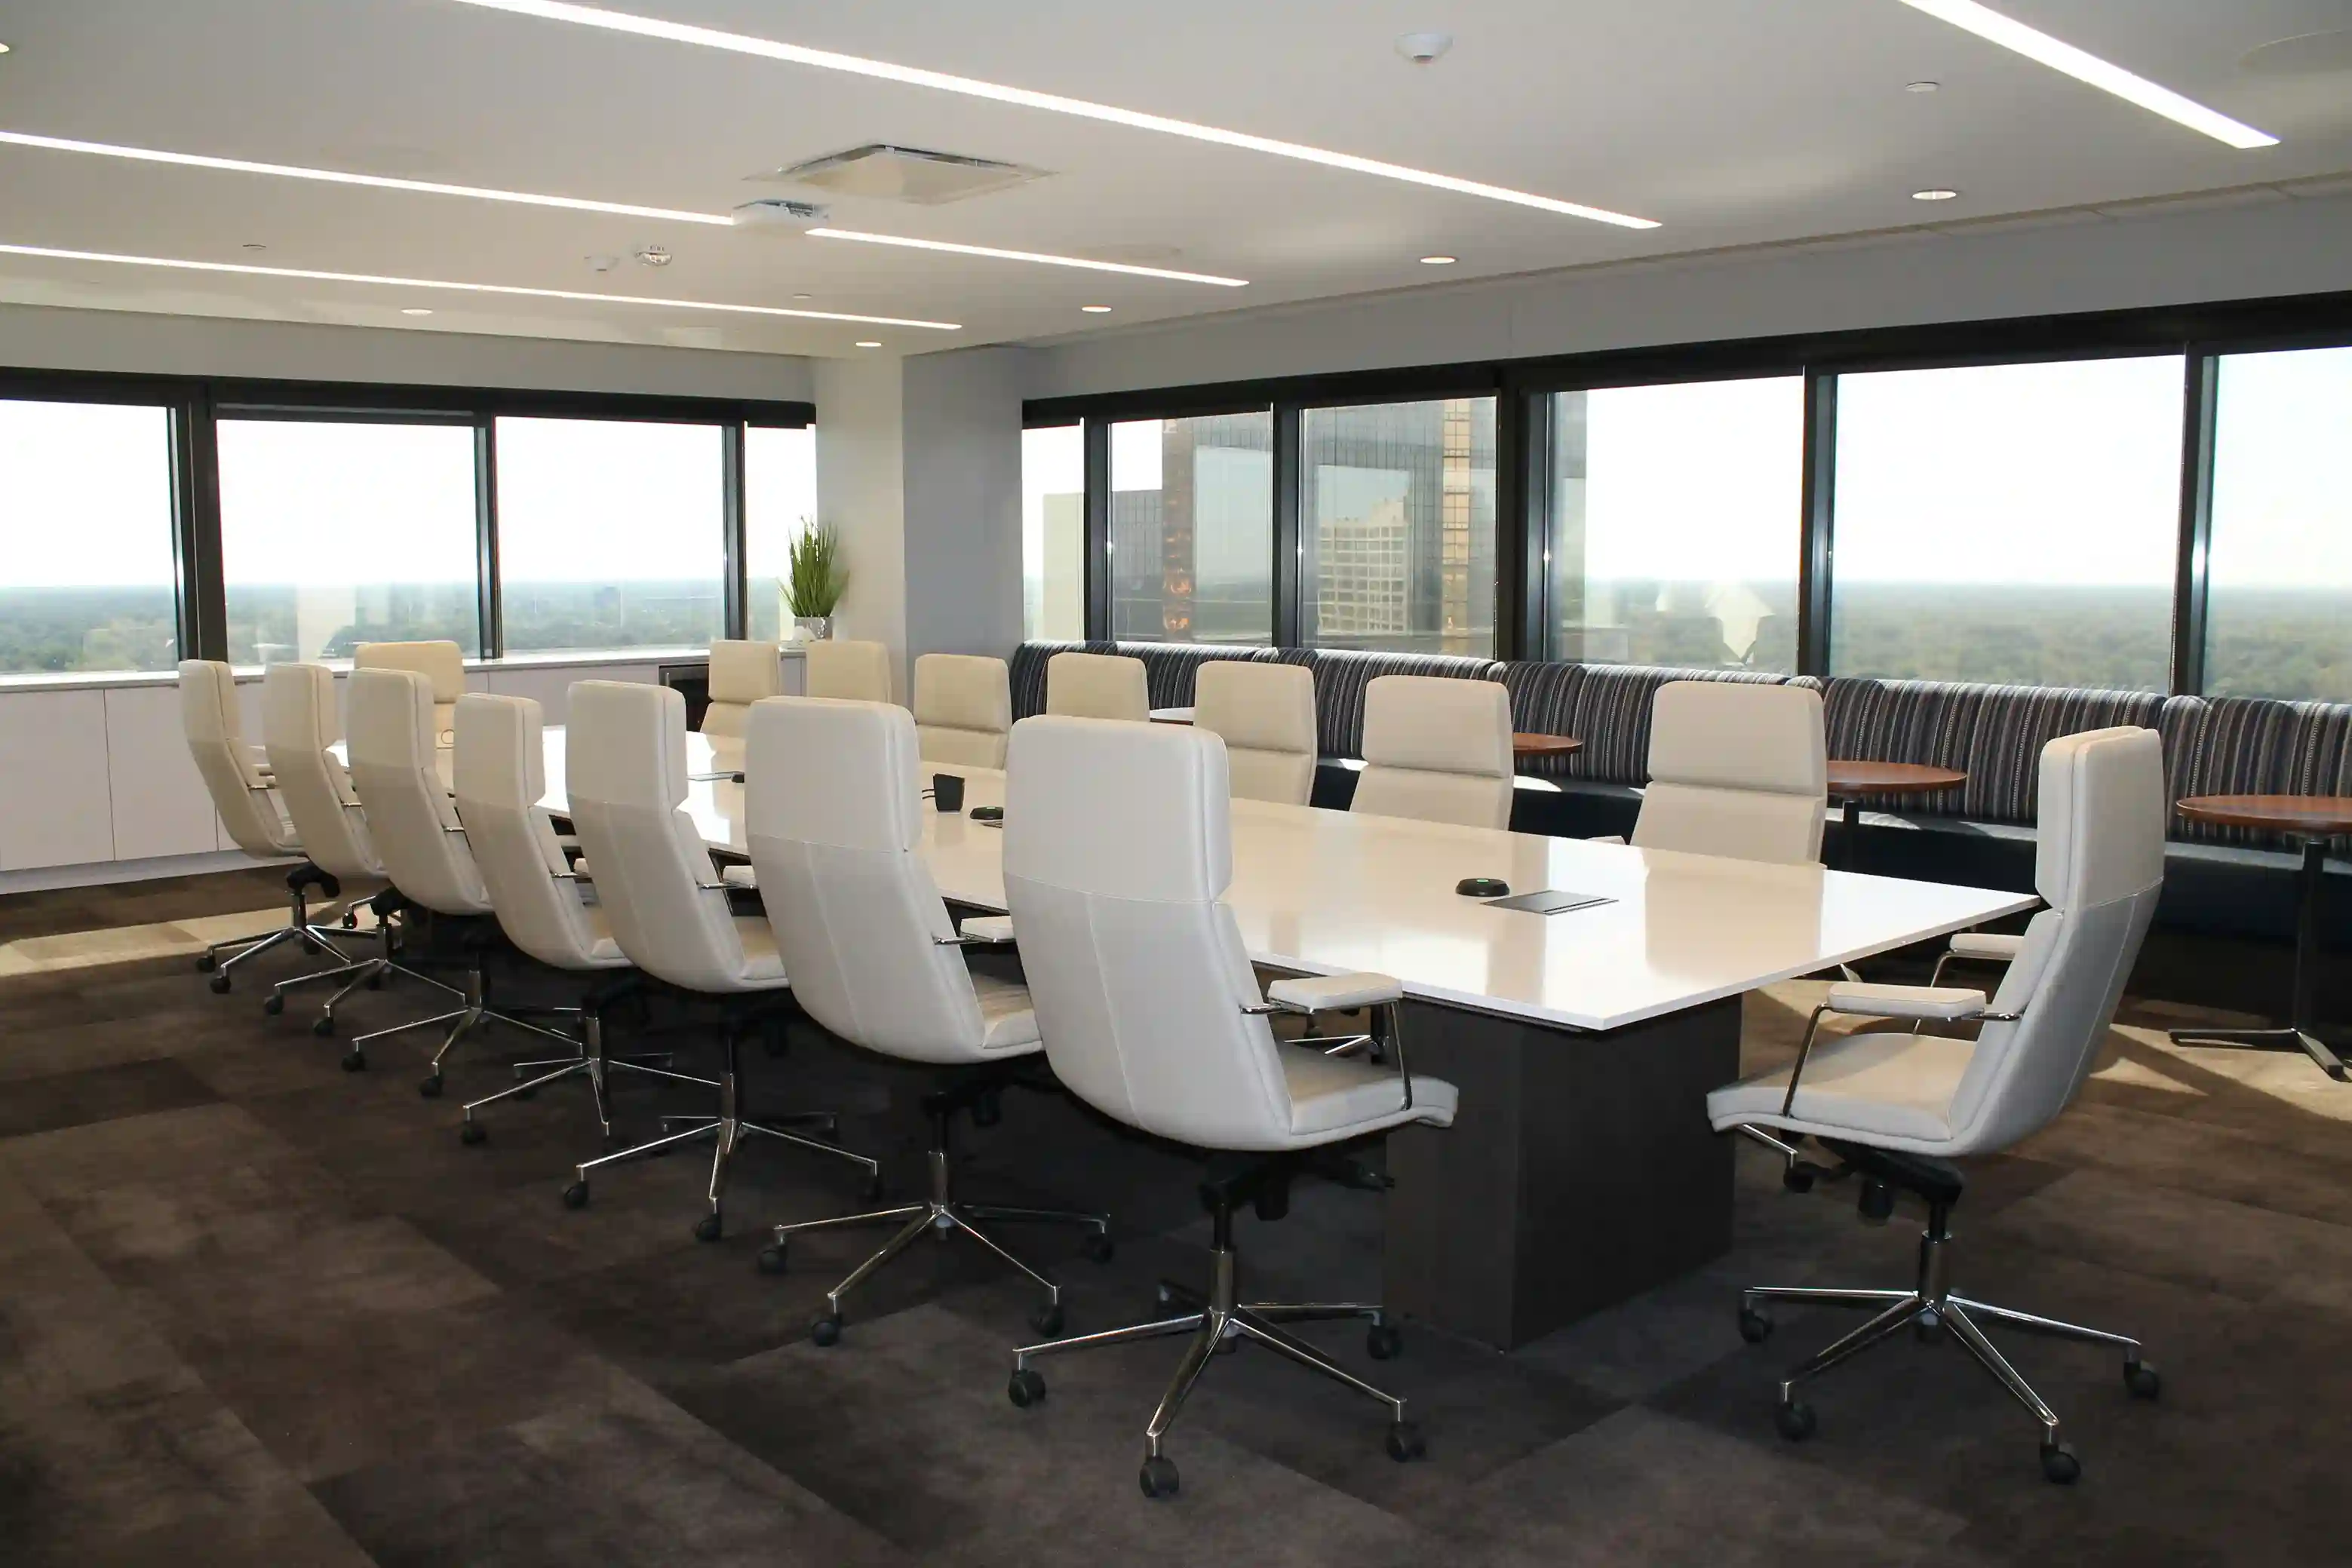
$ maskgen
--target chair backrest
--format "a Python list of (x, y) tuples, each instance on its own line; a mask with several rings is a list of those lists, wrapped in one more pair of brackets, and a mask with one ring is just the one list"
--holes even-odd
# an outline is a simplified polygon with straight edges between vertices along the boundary
[(490, 913), (489, 894), (465, 841), (450, 794), (440, 772), (436, 737), (436, 687), (426, 675), (405, 668), (354, 668), (348, 689), (350, 774), (366, 817), (371, 840), (393, 884), (406, 897), (436, 912), (456, 915)]
[(764, 904), (797, 1002), (824, 1027), (852, 1043), (889, 1055), (931, 1063), (980, 1060), (986, 1029), (962, 950), (950, 943), (956, 931), (921, 852), (922, 816), (916, 729), (908, 711), (888, 704), (787, 697), (762, 702), (752, 710), (746, 756), (748, 836)]
[(1957, 1154), (2004, 1148), (2046, 1124), (2066, 1107), (2095, 1063), (2161, 893), (2167, 802), (2161, 743), (2153, 729), (2119, 727), (2060, 737), (2042, 747), (2038, 791), (2036, 890), (2049, 906), (2030, 923), (2023, 945), (1993, 999), (1993, 1011), (2018, 1014), (2020, 1021), (1986, 1023), (1949, 1110)]
[(1250, 961), (1223, 894), (1231, 880), (1230, 793), (1224, 743), (1214, 734), (1194, 728), (1042, 716), (1015, 724), (1009, 749), (1003, 858), (1005, 892), (1041, 1035), (1055, 1074), (1078, 1098), (1128, 1124), (1206, 1148), (1278, 1149), (1289, 1141), (1291, 1103), (1268, 1022), (1242, 1009), (1263, 1002)]
[(385, 873), (373, 846), (348, 768), (329, 750), (341, 737), (334, 674), (321, 664), (284, 663), (268, 665), (263, 677), (263, 728), (266, 747), (280, 799), (299, 836), (308, 859), (336, 877), (374, 878)]
[(820, 639), (803, 644), (805, 660), (803, 691), (810, 697), (887, 703), (893, 699), (889, 651), (883, 643), (866, 641)]
[(536, 700), (512, 695), (469, 692), (457, 703), (453, 789), (457, 813), (503, 932), (524, 953), (556, 968), (581, 970), (611, 967), (614, 960), (597, 955), (598, 934), (541, 799), (546, 791), (542, 708)]
[(912, 712), (922, 761), (1002, 769), (1013, 718), (1008, 664), (1002, 659), (932, 653), (917, 658), (913, 670)]
[(1366, 688), (1362, 736), (1364, 763), (1350, 810), (1366, 813), (1500, 829), (1508, 827), (1513, 793), (1513, 758), (1508, 692), (1498, 682), (1389, 674), (1373, 679)]
[(1147, 722), (1150, 712), (1147, 670), (1141, 661), (1125, 656), (1069, 652), (1055, 654), (1046, 666), (1046, 713), (1052, 715)]
[(638, 967), (664, 980), (690, 989), (719, 993), (755, 988), (746, 981), (747, 958), (712, 858), (683, 806), (688, 793), (684, 699), (672, 688), (645, 684), (592, 681), (573, 685), (569, 696), (565, 774), (569, 812), (590, 865), (604, 915), (622, 949)]
[(446, 747), (453, 743), (455, 703), (466, 689), (462, 649), (451, 640), (363, 643), (354, 651), (354, 669), (391, 669), (410, 671), (424, 674), (431, 684), (433, 706), (432, 733), (436, 747)]
[(240, 710), (231, 665), (216, 661), (184, 660), (177, 666), (184, 739), (215, 807), (235, 842), (249, 853), (268, 859), (299, 852), (297, 831), (283, 814), (252, 747), (243, 738)]
[(706, 736), (741, 738), (750, 704), (782, 694), (780, 645), (772, 642), (716, 639), (710, 643), (708, 684), (708, 704), (698, 728)]
[(1195, 673), (1194, 727), (1218, 735), (1225, 744), (1234, 798), (1306, 805), (1311, 793), (1317, 759), (1317, 722), (1313, 673), (1300, 665), (1237, 661), (1203, 662)]
[(1648, 785), (1631, 840), (1633, 845), (1781, 863), (1819, 863), (1826, 808), (1826, 758), (1822, 698), (1815, 691), (1793, 686), (1680, 680), (1659, 687), (1653, 701)]

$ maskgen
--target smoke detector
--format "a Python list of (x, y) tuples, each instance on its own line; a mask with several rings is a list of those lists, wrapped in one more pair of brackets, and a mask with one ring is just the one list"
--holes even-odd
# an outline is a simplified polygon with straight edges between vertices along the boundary
[(735, 207), (730, 215), (735, 226), (748, 228), (800, 230), (824, 224), (830, 210), (819, 204), (784, 198), (764, 198)]
[(1414, 64), (1426, 66), (1433, 62), (1449, 51), (1454, 42), (1452, 36), (1442, 31), (1407, 32), (1395, 39), (1395, 48), (1400, 55)]
[(995, 160), (877, 143), (820, 157), (752, 176), (754, 180), (812, 186), (837, 195), (899, 201), (926, 205), (940, 204), (1010, 188), (1045, 177), (1046, 171)]
[(636, 261), (647, 267), (657, 268), (668, 266), (673, 258), (672, 253), (666, 247), (659, 246), (649, 246), (639, 248), (635, 254)]

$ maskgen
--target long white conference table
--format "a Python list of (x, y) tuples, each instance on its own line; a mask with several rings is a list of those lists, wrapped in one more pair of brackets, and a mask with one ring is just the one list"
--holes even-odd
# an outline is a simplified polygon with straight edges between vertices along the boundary
[[(1451, 1130), (1406, 1129), (1389, 1138), (1383, 1283), (1389, 1306), (1498, 1347), (1511, 1348), (1707, 1262), (1730, 1246), (1733, 1187), (1731, 1144), (1708, 1127), (1703, 1096), (1738, 1073), (1741, 998), (1748, 991), (2035, 907), (2030, 895), (1236, 800), (1232, 815), (1234, 880), (1226, 896), (1253, 961), (1270, 969), (1313, 974), (1373, 969), (1405, 986), (1404, 1040), (1410, 1067), (1455, 1082), (1461, 1108)], [(923, 851), (944, 897), (972, 911), (1004, 912), (1001, 829), (971, 821), (971, 808), (1003, 804), (1003, 773), (928, 764), (968, 781), (962, 813), (926, 812)], [(747, 857), (741, 744), (689, 736), (689, 815), (718, 855)], [(1468, 876), (1500, 876), (1517, 893), (1568, 890), (1608, 902), (1550, 915), (1496, 908), (1454, 891)], [(565, 812), (562, 730), (546, 731), (547, 807)]]

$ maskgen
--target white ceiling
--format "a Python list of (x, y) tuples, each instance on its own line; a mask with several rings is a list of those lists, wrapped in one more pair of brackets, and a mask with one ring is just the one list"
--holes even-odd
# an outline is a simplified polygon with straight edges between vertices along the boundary
[[(2241, 57), (2274, 39), (2352, 26), (2345, 0), (2004, 0), (2008, 13), (2282, 138), (2278, 148), (2235, 152), (1888, 0), (613, 0), (619, 8), (1199, 120), (1644, 215), (1664, 226), (1642, 233), (1259, 154), (880, 81), (429, 0), (11, 0), (0, 12), (0, 130), (718, 213), (783, 189), (746, 175), (877, 140), (1039, 165), (1052, 179), (938, 208), (830, 198), (835, 225), (1244, 277), (1244, 291), (750, 232), (180, 169), (0, 145), (0, 244), (948, 319), (955, 334), (0, 256), (0, 300), (837, 356), (869, 337), (893, 353), (1049, 337), (1208, 312), (1667, 254), (2299, 179), (2352, 169), (2352, 74), (2256, 73)], [(1433, 28), (1456, 35), (1453, 52), (1428, 68), (1398, 57), (1396, 35)], [(649, 243), (676, 253), (659, 272), (628, 258)], [(1964, 193), (1931, 208), (1908, 198), (1931, 184)], [(1442, 271), (1416, 264), (1431, 251), (1462, 258)], [(600, 277), (587, 256), (624, 258)]]

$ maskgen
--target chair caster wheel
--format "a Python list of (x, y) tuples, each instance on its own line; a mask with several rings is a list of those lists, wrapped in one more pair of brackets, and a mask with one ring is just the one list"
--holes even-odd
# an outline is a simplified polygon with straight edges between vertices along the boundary
[(368, 1064), (363, 1052), (354, 1048), (341, 1059), (341, 1065), (346, 1072), (358, 1072), (365, 1070)]
[(1815, 1178), (1812, 1170), (1802, 1166), (1791, 1166), (1784, 1169), (1781, 1179), (1784, 1189), (1793, 1194), (1805, 1194), (1811, 1192)]
[(479, 1145), (487, 1140), (487, 1130), (483, 1124), (467, 1120), (462, 1124), (459, 1136), (462, 1144), (467, 1146)]
[(262, 1009), (267, 1016), (278, 1016), (283, 1013), (285, 1005), (283, 994), (273, 993), (263, 1001)]
[(383, 973), (379, 971), (369, 975), (363, 982), (365, 988), (373, 991), (381, 991), (385, 984), (385, 978)]
[(1090, 1232), (1081, 1239), (1080, 1249), (1082, 1256), (1090, 1261), (1098, 1264), (1108, 1264), (1115, 1254), (1115, 1243), (1107, 1232)]
[(1231, 1355), (1237, 1353), (1241, 1345), (1241, 1339), (1236, 1335), (1227, 1335), (1221, 1337), (1213, 1353), (1219, 1355)]
[(334, 1035), (337, 1027), (332, 1016), (322, 1016), (312, 1022), (311, 1031), (316, 1037), (330, 1038)]
[(1417, 1423), (1408, 1420), (1392, 1423), (1386, 1436), (1386, 1451), (1392, 1460), (1402, 1463), (1423, 1458), (1426, 1452), (1425, 1439)]
[(1046, 1385), (1041, 1375), (1031, 1369), (1022, 1368), (1013, 1374), (1007, 1388), (1007, 1396), (1013, 1405), (1020, 1408), (1028, 1408), (1044, 1401), (1046, 1396)]
[(212, 973), (217, 967), (218, 959), (215, 954), (207, 953), (196, 958), (194, 966), (198, 973)]
[(2081, 1475), (2081, 1463), (2070, 1447), (2063, 1443), (2045, 1443), (2041, 1447), (2040, 1457), (2043, 1478), (2053, 1484), (2065, 1486), (2074, 1484)]
[(1374, 1360), (1387, 1361), (1394, 1359), (1402, 1354), (1403, 1343), (1401, 1332), (1392, 1325), (1383, 1322), (1376, 1322), (1368, 1329), (1366, 1338), (1367, 1354)]
[(589, 1184), (584, 1181), (576, 1181), (564, 1188), (562, 1195), (562, 1203), (567, 1208), (575, 1210), (586, 1207), (590, 1200)]
[(1050, 1302), (1040, 1306), (1030, 1313), (1028, 1320), (1030, 1327), (1043, 1338), (1051, 1338), (1057, 1336), (1063, 1332), (1066, 1322), (1065, 1312), (1058, 1302)]
[(1940, 1343), (1946, 1335), (1946, 1325), (1940, 1314), (1923, 1312), (1914, 1320), (1915, 1337), (1920, 1343), (1932, 1344)]
[(215, 973), (208, 983), (211, 991), (215, 994), (227, 994), (231, 988), (231, 977), (226, 973)]
[(1780, 1405), (1775, 1411), (1775, 1427), (1783, 1437), (1792, 1442), (1803, 1441), (1812, 1436), (1817, 1428), (1817, 1418), (1811, 1407), (1801, 1401), (1790, 1400)]
[(356, 930), (358, 922), (357, 916), (354, 912), (346, 912), (341, 918), (341, 925), (344, 930)]
[(757, 1267), (760, 1273), (771, 1276), (784, 1274), (788, 1268), (788, 1250), (785, 1243), (778, 1242), (761, 1249), (757, 1255)]
[(1173, 1497), (1179, 1490), (1180, 1479), (1177, 1469), (1173, 1463), (1163, 1456), (1154, 1455), (1146, 1459), (1139, 1471), (1139, 1483), (1143, 1495), (1150, 1499), (1158, 1500)]
[(436, 1071), (420, 1082), (418, 1091), (421, 1096), (429, 1099), (440, 1098), (444, 1091), (444, 1076)]
[(718, 1241), (723, 1234), (723, 1219), (720, 1212), (713, 1211), (703, 1216), (694, 1226), (694, 1237), (698, 1242), (710, 1243)]
[(810, 1338), (812, 1343), (821, 1347), (830, 1347), (839, 1341), (843, 1327), (843, 1320), (836, 1312), (816, 1319), (810, 1328)]
[(1890, 1186), (1883, 1181), (1868, 1180), (1862, 1185), (1857, 1197), (1857, 1211), (1865, 1222), (1875, 1224), (1884, 1223), (1891, 1218), (1894, 1210), (1894, 1194)]
[(1774, 1327), (1773, 1320), (1765, 1312), (1753, 1307), (1743, 1306), (1738, 1312), (1738, 1328), (1741, 1338), (1748, 1344), (1761, 1344), (1770, 1337)]
[(2135, 1361), (2126, 1364), (2124, 1372), (2125, 1382), (2131, 1396), (2135, 1398), (2152, 1401), (2160, 1397), (2161, 1381), (2157, 1369), (2152, 1365), (2144, 1362)]

